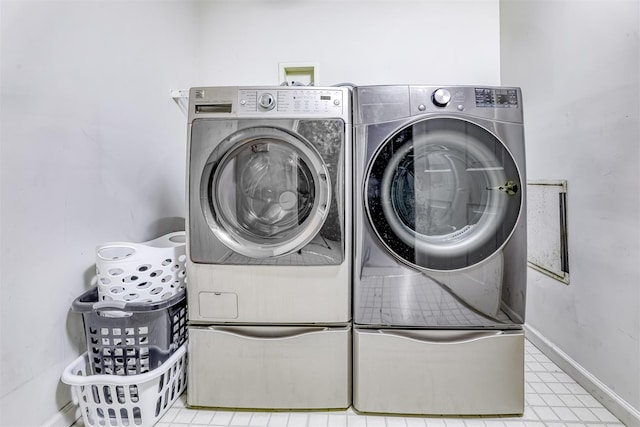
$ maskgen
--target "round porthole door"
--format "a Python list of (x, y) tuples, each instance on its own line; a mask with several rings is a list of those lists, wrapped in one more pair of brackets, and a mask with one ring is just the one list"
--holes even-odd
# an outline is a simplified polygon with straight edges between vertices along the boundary
[(219, 241), (235, 252), (251, 258), (263, 258), (283, 255), (299, 250), (312, 240), (322, 227), (328, 214), (331, 195), (331, 185), (327, 168), (317, 150), (308, 142), (299, 136), (281, 129), (268, 127), (255, 127), (237, 131), (226, 139), (211, 155), (205, 169), (201, 187), (201, 197), (204, 214), (212, 231)]
[(436, 271), (447, 271), (463, 269), (479, 263), (501, 249), (510, 237), (517, 223), (522, 203), (521, 181), (515, 161), (503, 143), (489, 131), (473, 123), (458, 118), (435, 118), (422, 120), (398, 130), (379, 147), (370, 162), (365, 183), (365, 206), (371, 226), (384, 246), (401, 261), (417, 268)]

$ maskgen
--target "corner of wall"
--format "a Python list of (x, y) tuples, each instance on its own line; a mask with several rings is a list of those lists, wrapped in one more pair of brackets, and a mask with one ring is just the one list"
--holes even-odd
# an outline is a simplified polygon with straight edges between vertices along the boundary
[(80, 417), (77, 411), (77, 406), (73, 402), (69, 402), (44, 424), (43, 427), (69, 427), (73, 425)]
[(525, 323), (524, 328), (526, 338), (573, 379), (627, 426), (631, 426), (640, 427), (640, 412), (637, 410), (565, 353), (557, 346), (545, 337), (538, 330)]

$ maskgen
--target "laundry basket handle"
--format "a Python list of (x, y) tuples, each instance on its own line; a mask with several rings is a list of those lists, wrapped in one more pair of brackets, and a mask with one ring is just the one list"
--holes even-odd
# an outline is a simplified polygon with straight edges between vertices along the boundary
[(97, 311), (100, 310), (121, 310), (121, 311), (125, 310), (127, 303), (126, 301), (117, 301), (100, 301), (93, 304), (93, 309)]
[(179, 231), (163, 235), (159, 237), (141, 244), (147, 247), (158, 248), (170, 248), (178, 246), (185, 245), (185, 231)]
[(72, 310), (76, 312), (90, 312), (99, 309), (102, 311), (121, 311), (129, 313), (138, 312), (145, 312), (163, 309), (172, 306), (182, 299), (186, 298), (186, 290), (181, 291), (169, 298), (161, 301), (144, 303), (138, 302), (132, 302), (112, 300), (108, 300), (98, 301), (98, 287), (94, 287), (77, 298), (72, 304)]
[(127, 242), (112, 242), (101, 245), (96, 248), (96, 254), (98, 258), (107, 261), (112, 261), (123, 260), (131, 257), (137, 252), (137, 248), (141, 247), (140, 245)]

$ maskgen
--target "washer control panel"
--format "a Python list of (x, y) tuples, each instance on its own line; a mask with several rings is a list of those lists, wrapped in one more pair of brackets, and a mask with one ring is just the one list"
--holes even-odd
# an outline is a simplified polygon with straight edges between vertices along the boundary
[(309, 87), (302, 87), (299, 89), (294, 89), (290, 88), (278, 90), (279, 89), (242, 89), (238, 90), (238, 113), (267, 113), (271, 112), (284, 113), (307, 113), (311, 114), (320, 113), (325, 114), (329, 113), (334, 114), (341, 114), (343, 111), (343, 105), (345, 101), (343, 98), (343, 91), (339, 90), (324, 89)]

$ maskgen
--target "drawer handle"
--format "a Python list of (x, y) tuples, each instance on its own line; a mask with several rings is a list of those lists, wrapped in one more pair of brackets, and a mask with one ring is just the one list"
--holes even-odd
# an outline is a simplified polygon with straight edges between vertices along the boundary
[(458, 332), (457, 331), (437, 333), (432, 333), (435, 331), (410, 331), (380, 330), (380, 333), (386, 335), (395, 336), (401, 338), (425, 343), (440, 344), (456, 344), (477, 341), (485, 339), (493, 338), (505, 335), (509, 335), (509, 331), (490, 331), (492, 332), (482, 331)]
[(345, 327), (331, 328), (327, 327), (323, 328), (311, 327), (313, 328), (303, 327), (280, 328), (274, 327), (274, 328), (262, 326), (258, 327), (217, 327), (213, 326), (208, 328), (210, 330), (231, 335), (249, 339), (262, 340), (277, 340), (294, 338), (309, 335), (334, 331), (342, 332), (349, 329), (349, 327)]

